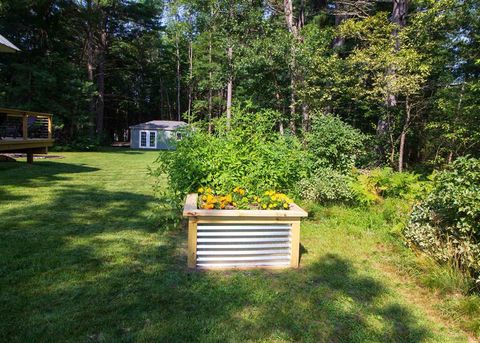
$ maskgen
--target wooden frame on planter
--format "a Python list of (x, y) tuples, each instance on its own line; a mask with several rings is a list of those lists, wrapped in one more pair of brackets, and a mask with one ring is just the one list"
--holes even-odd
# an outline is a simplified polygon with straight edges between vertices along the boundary
[(297, 268), (299, 264), (300, 236), (300, 219), (309, 215), (296, 204), (291, 204), (289, 210), (213, 210), (197, 208), (198, 194), (189, 194), (186, 199), (183, 214), (188, 220), (188, 267), (200, 269), (225, 268), (283, 268), (290, 267)]

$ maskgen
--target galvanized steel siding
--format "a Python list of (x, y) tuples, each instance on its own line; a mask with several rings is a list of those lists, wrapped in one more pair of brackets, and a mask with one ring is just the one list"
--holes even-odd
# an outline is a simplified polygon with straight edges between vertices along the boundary
[(268, 266), (289, 267), (291, 258), (291, 224), (198, 224), (197, 229), (197, 254), (196, 268), (203, 268), (248, 267), (263, 266)]

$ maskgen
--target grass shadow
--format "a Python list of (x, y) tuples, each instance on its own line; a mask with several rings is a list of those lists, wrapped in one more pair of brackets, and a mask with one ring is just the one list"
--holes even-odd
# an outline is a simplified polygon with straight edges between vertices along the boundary
[(25, 162), (5, 162), (0, 164), (0, 169), (1, 185), (13, 185), (18, 184), (18, 175), (21, 175), (21, 180), (22, 184), (29, 183), (35, 181), (51, 182), (64, 180), (68, 178), (68, 175), (98, 171), (100, 169), (83, 164), (77, 164), (49, 161), (45, 161), (29, 164)]
[[(221, 341), (270, 341), (275, 340), (329, 342), (375, 341), (420, 342), (430, 335), (428, 330), (418, 325), (416, 317), (400, 304), (385, 306), (379, 301), (388, 291), (380, 281), (361, 275), (351, 262), (336, 255), (324, 255), (317, 261), (298, 270), (273, 271), (259, 270), (223, 272), (193, 272), (186, 269), (186, 234), (184, 230), (170, 231), (159, 230), (155, 222), (150, 222), (147, 210), (155, 200), (151, 197), (127, 192), (108, 192), (85, 186), (81, 188), (65, 186), (56, 192), (55, 197), (48, 205), (29, 206), (23, 214), (5, 212), (4, 219), (18, 221), (14, 228), (3, 228), (0, 234), (0, 249), (3, 266), (0, 272), (2, 315), (0, 340), (10, 341), (176, 341), (180, 342)], [(379, 329), (370, 323), (373, 316), (384, 325)]]
[[(73, 186), (65, 183), (57, 187), (46, 203), (32, 203), (19, 210), (3, 209), (0, 228), (0, 341), (13, 342), (38, 341), (127, 342), (138, 341), (181, 342), (230, 341), (390, 342), (423, 342), (433, 335), (417, 316), (404, 306), (392, 300), (390, 291), (383, 282), (370, 276), (344, 257), (334, 254), (323, 254), (316, 261), (307, 263), (297, 270), (270, 271), (266, 270), (192, 272), (186, 268), (186, 229), (166, 230), (151, 215), (156, 201), (152, 196), (126, 191), (110, 191), (86, 184)], [(30, 170), (25, 170), (27, 183), (36, 180), (62, 181), (66, 174), (82, 173), (97, 170), (92, 167), (45, 161)], [(5, 194), (13, 202), (18, 201), (13, 194)], [(307, 247), (302, 247), (302, 254), (307, 254)]]

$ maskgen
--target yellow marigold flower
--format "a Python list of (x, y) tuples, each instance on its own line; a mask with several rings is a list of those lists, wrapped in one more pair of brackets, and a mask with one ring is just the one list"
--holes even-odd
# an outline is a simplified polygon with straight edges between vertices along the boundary
[(216, 197), (210, 194), (208, 194), (207, 197), (206, 202), (209, 203), (213, 203), (217, 202), (217, 201)]
[(204, 195), (200, 198), (204, 201), (208, 200), (207, 199), (207, 196), (205, 195)]
[(266, 203), (265, 205), (264, 203), (262, 206), (263, 209), (266, 209), (267, 207)]
[(284, 203), (283, 206), (286, 210), (287, 209), (289, 208), (289, 205), (286, 203)]
[(198, 194), (199, 192), (200, 194), (204, 192), (203, 186), (202, 188), (201, 186), (198, 190)]

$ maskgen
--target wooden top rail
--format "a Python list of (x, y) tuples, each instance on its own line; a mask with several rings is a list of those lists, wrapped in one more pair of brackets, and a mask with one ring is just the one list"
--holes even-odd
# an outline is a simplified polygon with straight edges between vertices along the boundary
[(52, 114), (48, 113), (36, 112), (23, 110), (13, 109), (0, 108), (0, 114), (6, 114), (10, 116), (11, 116), (21, 117), (25, 115), (29, 116), (42, 117), (52, 118)]
[(293, 217), (298, 218), (303, 217), (307, 217), (308, 213), (294, 203), (290, 204), (290, 209), (286, 210), (234, 210), (220, 209), (222, 210), (214, 209), (197, 209), (198, 194), (193, 193), (187, 195), (183, 213), (183, 217), (249, 217), (272, 218), (278, 218)]

